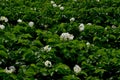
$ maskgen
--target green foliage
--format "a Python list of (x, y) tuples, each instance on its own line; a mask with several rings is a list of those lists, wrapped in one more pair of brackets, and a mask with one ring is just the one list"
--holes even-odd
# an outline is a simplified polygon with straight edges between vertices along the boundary
[(74, 76), (75, 75), (67, 75), (69, 76), (64, 76), (62, 80), (81, 80), (79, 78)]
[[(120, 5), (119, 7), (120, 1), (118, 0), (100, 0), (99, 2), (96, 0), (53, 0), (57, 6), (53, 5), (50, 0), (0, 0), (0, 80), (120, 80), (120, 70), (119, 68), (120, 64), (120, 18), (119, 20), (120, 12)], [(75, 36), (70, 40), (61, 40), (62, 33), (66, 33), (70, 36)], [(75, 70), (75, 65), (79, 65), (81, 70), (77, 73)], [(84, 25), (84, 30), (82, 31), (79, 30), (79, 26), (82, 22)], [(8, 22), (1, 20), (1, 16), (5, 16), (8, 20)], [(30, 26), (30, 21), (34, 22), (33, 26)], [(5, 28), (3, 30), (2, 28), (4, 24)], [(22, 22), (18, 21), (21, 18)], [(73, 18), (76, 20), (69, 20)], [(65, 38), (65, 34), (64, 36), (63, 38)], [(63, 9), (60, 8), (63, 7)]]

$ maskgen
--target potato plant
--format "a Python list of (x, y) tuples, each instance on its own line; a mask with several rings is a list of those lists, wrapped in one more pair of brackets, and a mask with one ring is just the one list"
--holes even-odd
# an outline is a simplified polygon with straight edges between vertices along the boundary
[(119, 7), (120, 1), (118, 0), (53, 0), (12, 0), (0, 0), (0, 80), (119, 80), (120, 78), (120, 67), (119, 69), (120, 63), (120, 18), (119, 20), (120, 14), (120, 5)]

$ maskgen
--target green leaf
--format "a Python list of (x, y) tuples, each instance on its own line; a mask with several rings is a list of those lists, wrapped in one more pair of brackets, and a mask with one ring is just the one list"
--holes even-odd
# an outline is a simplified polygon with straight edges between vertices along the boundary
[(30, 67), (31, 68), (29, 68), (25, 71), (25, 75), (29, 76), (30, 77), (35, 75), (35, 73), (34, 69)]
[(33, 42), (32, 40), (32, 45), (42, 47), (44, 45), (39, 41), (41, 40), (34, 40)]
[(0, 51), (0, 56), (4, 57), (5, 58), (9, 57), (8, 56), (8, 55), (5, 51), (1, 50)]
[(95, 73), (99, 73), (103, 74), (106, 70), (104, 69), (97, 69), (96, 68)]
[(62, 63), (58, 63), (55, 67), (55, 71), (59, 74), (61, 74), (65, 75), (70, 74), (71, 70), (70, 70), (69, 66), (66, 65)]
[(64, 76), (62, 80), (82, 80), (80, 78), (75, 76), (76, 75), (66, 75), (68, 76)]

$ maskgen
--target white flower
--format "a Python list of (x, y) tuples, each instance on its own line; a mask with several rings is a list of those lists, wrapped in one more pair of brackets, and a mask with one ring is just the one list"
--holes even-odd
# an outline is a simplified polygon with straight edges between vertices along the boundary
[(69, 40), (73, 40), (74, 37), (71, 33), (70, 35), (67, 31), (67, 33), (62, 33), (60, 37), (61, 40), (66, 40), (64, 41)]
[(68, 39), (71, 40), (73, 40), (74, 36), (71, 34), (70, 34)]
[(67, 40), (68, 36), (69, 38), (69, 33), (68, 32), (66, 33), (62, 33), (60, 37), (61, 39), (66, 40)]
[(10, 66), (9, 69), (12, 69), (14, 72), (16, 70), (14, 66)]
[(6, 19), (3, 21), (8, 22), (8, 18), (4, 18)]
[(70, 17), (70, 22), (76, 21), (75, 20), (75, 18), (73, 16), (71, 19)]
[(20, 23), (23, 21), (20, 19), (18, 19), (17, 22)]
[(0, 24), (0, 29), (4, 29), (5, 27), (5, 26)]
[(63, 5), (61, 8), (60, 6), (60, 10), (64, 10), (64, 9)]
[(56, 2), (52, 1), (51, 0), (51, 4), (54, 4)]
[(57, 7), (57, 3), (56, 5), (54, 2), (53, 7)]
[(49, 25), (44, 25), (45, 28), (49, 27), (47, 26)]
[(31, 27), (33, 27), (34, 24), (35, 23), (31, 21), (27, 24)]
[(101, 0), (96, 0), (98, 2)]
[(46, 67), (52, 67), (52, 63), (51, 62), (47, 60), (48, 61), (44, 61), (46, 62), (44, 63)]
[(92, 25), (92, 23), (87, 23), (87, 25)]
[(16, 70), (14, 66), (10, 66), (8, 69), (6, 66), (5, 71), (7, 73), (12, 73)]
[(86, 44), (89, 48), (90, 44), (88, 41)]
[(6, 66), (5, 71), (5, 73), (12, 73), (14, 71), (12, 70), (8, 70)]
[(79, 31), (83, 31), (84, 29), (84, 24), (82, 22), (79, 26)]
[(1, 16), (0, 19), (2, 21), (4, 21), (6, 17), (5, 16)]
[(112, 25), (112, 28), (116, 28), (116, 26), (114, 25)]
[(106, 30), (109, 28), (105, 27), (105, 31)]
[(73, 68), (73, 69), (75, 73), (78, 73), (82, 70), (81, 69), (79, 65), (75, 65)]
[(1, 16), (0, 19), (2, 21), (8, 22), (8, 18), (4, 17), (6, 16)]
[(61, 7), (61, 5), (58, 5), (58, 7)]
[(43, 50), (47, 52), (48, 52), (52, 49), (51, 48), (49, 45), (45, 45), (47, 46), (43, 47)]
[(108, 13), (105, 14), (108, 15)]

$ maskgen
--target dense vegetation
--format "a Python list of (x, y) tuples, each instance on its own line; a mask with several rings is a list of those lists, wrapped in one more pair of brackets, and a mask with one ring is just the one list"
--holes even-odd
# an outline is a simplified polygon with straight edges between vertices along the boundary
[(0, 80), (120, 80), (120, 22), (120, 0), (56, 0), (52, 1), (48, 0), (0, 0)]

